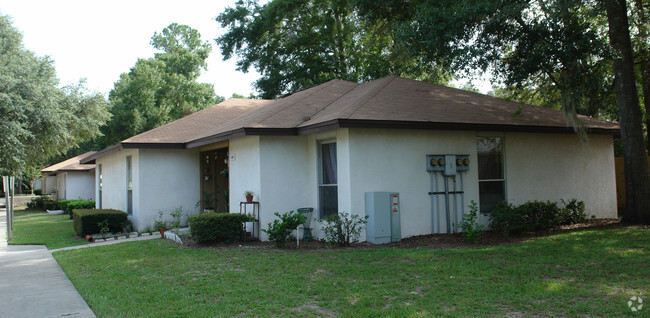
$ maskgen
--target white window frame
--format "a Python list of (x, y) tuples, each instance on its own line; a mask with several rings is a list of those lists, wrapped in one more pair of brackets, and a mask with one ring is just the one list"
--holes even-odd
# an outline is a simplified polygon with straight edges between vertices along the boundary
[[(325, 184), (323, 179), (323, 175), (324, 171), (323, 162), (322, 146), (328, 144), (335, 144), (337, 148), (337, 167), (338, 165), (338, 147), (336, 139), (328, 139), (324, 140), (317, 141), (318, 149), (318, 179), (317, 190), (318, 210), (318, 214), (320, 219), (325, 217), (323, 209), (321, 205), (321, 191), (320, 191), (322, 187), (336, 187), (337, 193), (337, 206), (338, 204), (338, 167), (336, 173), (337, 173), (336, 178), (337, 183), (333, 184)], [(338, 207), (337, 212), (338, 214)]]
[[(480, 195), (480, 184), (483, 182), (503, 182), (503, 186), (504, 200), (508, 201), (507, 181), (506, 160), (506, 141), (505, 136), (501, 135), (477, 135), (477, 168), (479, 165), (478, 161), (480, 156), (478, 149), (479, 138), (497, 138), (501, 139), (501, 147), (502, 167), (503, 177), (496, 179), (480, 179), (480, 170), (477, 174), (478, 183), (479, 187), (479, 209), (481, 204)], [(491, 211), (479, 211), (482, 213), (488, 213)]]

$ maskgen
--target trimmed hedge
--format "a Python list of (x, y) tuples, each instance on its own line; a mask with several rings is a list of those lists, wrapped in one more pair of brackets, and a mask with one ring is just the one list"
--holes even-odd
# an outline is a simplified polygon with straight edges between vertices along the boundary
[(100, 226), (97, 224), (102, 222), (107, 218), (109, 222), (110, 231), (114, 233), (122, 231), (123, 225), (127, 223), (127, 213), (122, 211), (110, 209), (75, 209), (73, 212), (74, 228), (77, 234), (82, 237), (88, 234), (100, 233)]
[(64, 207), (61, 207), (61, 209), (68, 213), (72, 220), (73, 216), (72, 211), (78, 209), (94, 209), (95, 207), (95, 201), (87, 200), (63, 200), (66, 201), (66, 202)]
[(244, 214), (232, 213), (205, 213), (207, 214), (202, 214), (190, 216), (188, 221), (192, 238), (198, 242), (231, 241), (241, 238), (243, 223), (247, 221), (248, 217)]

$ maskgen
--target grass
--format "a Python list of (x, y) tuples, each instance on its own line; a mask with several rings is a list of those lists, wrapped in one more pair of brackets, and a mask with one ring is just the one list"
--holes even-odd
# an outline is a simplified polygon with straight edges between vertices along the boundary
[(29, 208), (25, 206), (17, 206), (19, 207), (14, 207), (14, 217), (29, 215), (42, 214), (47, 213), (41, 209), (35, 208)]
[(53, 249), (70, 246), (86, 244), (88, 242), (75, 236), (76, 234), (74, 230), (72, 221), (67, 214), (59, 215), (54, 215), (47, 214), (43, 215), (33, 215), (28, 217), (14, 218), (14, 228), (12, 234), (12, 240), (7, 244), (18, 245), (46, 245), (49, 249)]
[(55, 252), (54, 256), (98, 317), (219, 316), (340, 316), (348, 317), (461, 316), (639, 316), (627, 307), (627, 301), (634, 295), (650, 300), (650, 230), (631, 227), (619, 229), (577, 231), (533, 239), (523, 243), (489, 247), (447, 250), (385, 248), (303, 251), (267, 249), (187, 249), (165, 240), (140, 241), (86, 249)]

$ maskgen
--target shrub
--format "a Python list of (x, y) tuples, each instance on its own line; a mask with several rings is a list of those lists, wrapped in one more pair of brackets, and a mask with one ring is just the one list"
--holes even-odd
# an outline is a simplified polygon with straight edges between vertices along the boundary
[(57, 210), (62, 210), (66, 212), (67, 212), (67, 206), (69, 202), (74, 201), (72, 200), (58, 200), (57, 203)]
[(295, 229), (306, 221), (305, 215), (298, 213), (294, 213), (294, 211), (290, 211), (282, 214), (275, 212), (275, 214), (279, 219), (274, 219), (272, 223), (268, 223), (268, 229), (262, 230), (269, 235), (269, 240), (273, 241), (276, 245), (276, 246), (280, 247), (284, 245), (292, 232)]
[(349, 246), (352, 244), (357, 242), (364, 225), (367, 221), (368, 216), (363, 217), (363, 218), (355, 214), (351, 215), (345, 212), (340, 212), (337, 214), (330, 215), (319, 221), (324, 224), (322, 229), (325, 235), (326, 241), (331, 244), (335, 244), (339, 246)]
[(30, 208), (34, 208), (43, 209), (44, 207), (44, 202), (48, 201), (49, 200), (49, 196), (45, 195), (39, 195), (38, 197), (32, 198), (30, 202), (27, 203), (27, 207)]
[(205, 214), (193, 215), (189, 217), (188, 221), (192, 238), (198, 242), (231, 241), (241, 238), (243, 224), (246, 220), (246, 215), (234, 213), (207, 213)]
[(470, 211), (463, 216), (462, 227), (466, 240), (470, 243), (474, 244), (482, 233), (483, 225), (478, 224), (477, 220), (478, 214), (478, 206), (476, 202), (472, 200), (469, 206)]
[(40, 195), (38, 196), (42, 195), (42, 189), (37, 189), (33, 191), (34, 193), (34, 195)]
[(95, 201), (87, 200), (65, 200), (67, 201), (65, 205), (64, 211), (69, 214), (71, 219), (73, 218), (72, 211), (76, 209), (94, 209), (95, 207)]
[(502, 201), (496, 205), (494, 209), (490, 213), (490, 227), (494, 230), (501, 232), (506, 238), (511, 234), (517, 234), (525, 231), (527, 221), (525, 215), (518, 213), (516, 207), (504, 201)]
[(541, 201), (529, 201), (517, 207), (517, 213), (524, 215), (527, 220), (524, 230), (527, 231), (537, 231), (552, 228), (559, 225), (558, 218), (559, 220), (560, 209), (556, 203), (548, 201), (545, 202)]
[(566, 224), (573, 224), (585, 221), (586, 217), (584, 210), (584, 202), (573, 199), (568, 202), (561, 201), (566, 205), (560, 209), (556, 202), (530, 201), (518, 206), (511, 205), (504, 201), (498, 204), (490, 213), (491, 222), (490, 225), (492, 229), (502, 232), (507, 237), (511, 234), (517, 234), (528, 231), (537, 231), (551, 228)]
[(108, 225), (111, 231), (115, 233), (121, 231), (123, 225), (128, 221), (127, 213), (122, 211), (110, 209), (80, 209), (76, 210), (73, 210), (74, 227), (77, 234), (82, 237), (88, 234), (100, 233), (101, 229), (99, 224), (106, 220), (108, 221)]
[(58, 210), (58, 202), (54, 201), (46, 200), (47, 201), (43, 201), (43, 209), (46, 210)]
[(564, 208), (560, 209), (559, 224), (562, 225), (569, 225), (578, 223), (585, 222), (587, 219), (585, 211), (585, 203), (574, 198), (568, 202), (562, 201), (565, 206)]

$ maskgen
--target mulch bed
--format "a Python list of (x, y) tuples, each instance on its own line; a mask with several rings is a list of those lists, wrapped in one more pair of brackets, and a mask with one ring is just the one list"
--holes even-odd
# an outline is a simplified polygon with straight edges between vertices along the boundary
[[(617, 219), (596, 219), (582, 223), (560, 227), (543, 231), (526, 233), (522, 235), (505, 238), (501, 233), (493, 231), (485, 231), (475, 244), (468, 243), (462, 233), (450, 234), (434, 234), (414, 236), (405, 238), (398, 242), (376, 245), (364, 242), (356, 244), (350, 247), (341, 248), (330, 245), (323, 241), (300, 242), (298, 247), (295, 240), (289, 242), (280, 249), (289, 250), (346, 250), (384, 248), (447, 249), (487, 246), (518, 243), (531, 238), (556, 234), (560, 233), (590, 229), (622, 228), (628, 226)], [(229, 249), (277, 249), (273, 242), (263, 242), (253, 239), (242, 240), (229, 243), (220, 242), (210, 243), (198, 243), (186, 236), (181, 236), (183, 248)], [(643, 228), (650, 229), (650, 225)]]

